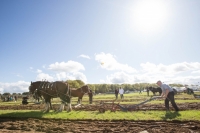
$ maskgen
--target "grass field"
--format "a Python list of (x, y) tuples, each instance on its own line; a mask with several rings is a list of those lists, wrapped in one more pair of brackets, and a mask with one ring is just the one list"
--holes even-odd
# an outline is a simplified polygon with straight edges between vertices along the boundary
[[(60, 113), (56, 113), (52, 111), (48, 113), (43, 113), (39, 110), (0, 110), (0, 117), (27, 117), (44, 118), (65, 119), (85, 119), (106, 120), (200, 120), (200, 111), (198, 110), (193, 110), (179, 111), (178, 113), (173, 111), (169, 112), (156, 110), (154, 111), (139, 111), (125, 112), (119, 111), (113, 112), (107, 111), (104, 113), (100, 113), (97, 111), (76, 111), (68, 112), (64, 111)], [(147, 96), (146, 93), (141, 94), (135, 93), (131, 93), (129, 94), (125, 94), (124, 96), (124, 100), (119, 100), (121, 99), (116, 100), (116, 102), (120, 102), (120, 104), (136, 104), (148, 99), (153, 95), (150, 92), (150, 96)], [(185, 94), (175, 95), (176, 103), (187, 103), (200, 102), (200, 99), (196, 99), (191, 95)], [(93, 104), (95, 104), (100, 101), (111, 101), (115, 100), (115, 98), (114, 94), (108, 94), (104, 95), (95, 95), (93, 98)], [(20, 99), (16, 102), (0, 102), (0, 105), (6, 105), (13, 106), (20, 105), (21, 103)], [(164, 100), (154, 100), (147, 104), (164, 104)], [(88, 97), (84, 95), (82, 104), (84, 105), (88, 104)], [(60, 103), (60, 99), (56, 98), (52, 100), (52, 104), (58, 104)], [(77, 98), (72, 98), (72, 104), (75, 105), (77, 101)], [(29, 98), (29, 104), (33, 104)]]

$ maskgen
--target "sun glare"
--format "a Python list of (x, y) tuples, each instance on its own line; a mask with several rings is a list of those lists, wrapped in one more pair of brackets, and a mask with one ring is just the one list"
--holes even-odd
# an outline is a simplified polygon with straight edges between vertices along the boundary
[(166, 22), (168, 16), (167, 12), (167, 8), (163, 0), (139, 0), (137, 4), (133, 10), (133, 17), (134, 27), (135, 27), (140, 31), (146, 33), (152, 33), (157, 31), (162, 30), (162, 29)]

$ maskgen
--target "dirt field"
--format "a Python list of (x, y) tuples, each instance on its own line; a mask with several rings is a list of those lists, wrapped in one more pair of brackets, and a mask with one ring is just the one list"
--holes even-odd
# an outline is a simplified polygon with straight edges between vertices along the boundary
[[(29, 104), (27, 105), (12, 105), (14, 106), (6, 105), (2, 105), (0, 106), (0, 110), (41, 110), (45, 107), (44, 106), (43, 104)], [(200, 102), (195, 102), (197, 103), (182, 103), (177, 104), (181, 111), (186, 110), (200, 110)], [(143, 105), (138, 107), (136, 110), (165, 110), (164, 104), (145, 104)], [(100, 108), (100, 104), (94, 104), (90, 105), (86, 104), (88, 105), (82, 105), (75, 108), (72, 105), (73, 110), (80, 111), (96, 111)], [(106, 104), (105, 107), (106, 110), (109, 110), (111, 108), (111, 104)], [(53, 109), (55, 110), (59, 108), (59, 105), (57, 104), (53, 104)], [(173, 110), (173, 109), (170, 103), (170, 109)], [(122, 106), (128, 107), (128, 105), (124, 105)], [(118, 111), (121, 109), (117, 108), (117, 112)]]
[(198, 121), (183, 121), (185, 122), (175, 121), (170, 122), (162, 121), (109, 121), (97, 121), (93, 120), (75, 121), (66, 120), (44, 119), (38, 119), (30, 118), (26, 119), (6, 118), (1, 118), (0, 121), (1, 125), (0, 126), (0, 132), (11, 133), (16, 132), (14, 133), (25, 132), (40, 132), (55, 133), (53, 132), (60, 133), (66, 132), (69, 133), (87, 133), (91, 132), (96, 133), (105, 133), (109, 132), (122, 133), (140, 133), (138, 132), (145, 133), (163, 133), (161, 132), (170, 133), (199, 133), (200, 131), (200, 122)]
[[(168, 133), (200, 133), (200, 121), (174, 121), (170, 122), (164, 121), (126, 121), (128, 120), (120, 121), (106, 121), (86, 120), (82, 121), (78, 120), (69, 120), (47, 119), (25, 118), (22, 119), (18, 118), (4, 118), (0, 117), (0, 132), (10, 133), (17, 132), (15, 133), (26, 132), (43, 132), (52, 133), (54, 132), (61, 133), (65, 132), (70, 133), (87, 133), (91, 132), (96, 133), (96, 132), (105, 133), (109, 132), (120, 133), (159, 133), (163, 132)], [(45, 105), (35, 104), (27, 104), (29, 105), (1, 106), (0, 107), (1, 110), (42, 110)], [(165, 110), (164, 105), (162, 104), (145, 104), (135, 110)], [(178, 105), (181, 110), (200, 110), (200, 103), (183, 103)], [(82, 105), (76, 108), (73, 105), (73, 110), (96, 111), (101, 107), (98, 105)], [(54, 104), (53, 107), (55, 110), (59, 105)], [(106, 105), (106, 110), (110, 110), (108, 109), (112, 106)], [(117, 112), (121, 110), (117, 108)], [(172, 110), (174, 108), (170, 107)], [(125, 106), (129, 105), (122, 105)]]

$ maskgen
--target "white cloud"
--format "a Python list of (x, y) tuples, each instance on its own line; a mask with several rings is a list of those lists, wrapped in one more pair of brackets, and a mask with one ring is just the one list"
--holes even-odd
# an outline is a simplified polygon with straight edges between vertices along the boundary
[(84, 66), (80, 63), (78, 62), (73, 61), (69, 61), (67, 62), (63, 62), (59, 63), (57, 62), (53, 64), (50, 64), (48, 69), (53, 70), (51, 71), (64, 72), (72, 72), (70, 73), (75, 72), (77, 72), (81, 70), (85, 70)]
[(73, 76), (76, 78), (74, 79), (81, 80), (85, 83), (87, 83), (87, 79), (85, 75), (83, 73), (79, 72), (75, 72), (74, 71)]
[(103, 82), (106, 83), (114, 83), (115, 84), (128, 83), (132, 84), (139, 81), (137, 78), (137, 77), (134, 76), (126, 73), (124, 72), (117, 72), (115, 73), (110, 75), (106, 77), (106, 81), (102, 80), (101, 81), (102, 84)]
[(58, 72), (60, 73), (56, 73), (56, 76), (57, 80), (64, 80), (62, 81), (71, 80), (81, 80), (85, 83), (87, 83), (87, 79), (85, 75), (83, 73), (79, 72), (70, 73), (62, 72)]
[(196, 70), (198, 71), (193, 71), (190, 73), (196, 74), (200, 74), (200, 70)]
[(34, 69), (32, 68), (34, 67), (29, 67), (30, 70)]
[(2, 94), (7, 92), (12, 93), (19, 93), (28, 92), (29, 91), (28, 88), (30, 84), (30, 82), (20, 81), (16, 82), (10, 83), (1, 83), (0, 81), (0, 90)]
[(42, 73), (42, 70), (38, 69), (37, 68), (37, 73)]
[(78, 56), (80, 57), (89, 59), (91, 58), (87, 55), (82, 54), (80, 55)]
[(149, 73), (164, 74), (168, 75), (177, 74), (182, 72), (196, 70), (200, 70), (200, 63), (196, 62), (186, 63), (188, 62), (177, 63), (169, 65), (165, 65), (161, 64), (156, 65), (152, 63), (146, 62), (148, 63), (142, 63), (141, 66), (143, 71)]
[(124, 64), (118, 63), (113, 55), (108, 53), (109, 54), (106, 54), (102, 52), (103, 53), (97, 54), (95, 56), (95, 60), (99, 62), (101, 66), (101, 68), (108, 70), (123, 71), (129, 73), (134, 73), (138, 71), (134, 68), (126, 64)]
[(57, 62), (53, 64), (49, 65), (49, 70), (53, 70), (55, 73), (55, 78), (53, 79), (58, 80), (64, 80), (62, 81), (70, 80), (74, 80), (79, 79), (86, 83), (87, 82), (87, 78), (86, 77), (83, 73), (79, 72), (81, 70), (85, 70), (84, 66), (81, 63), (73, 61), (69, 61), (67, 62), (63, 62), (59, 63)]
[(54, 78), (48, 74), (43, 73), (39, 73), (36, 77), (36, 81), (46, 80), (49, 81), (54, 81)]
[[(200, 76), (188, 75), (183, 75), (186, 73), (196, 73), (200, 72), (200, 70), (199, 63), (188, 63), (184, 62), (182, 63), (178, 63), (167, 65), (159, 64), (157, 65), (152, 63), (146, 62), (148, 63), (143, 63), (139, 66), (141, 66), (140, 72), (139, 70), (137, 74), (132, 74), (121, 71), (122, 72), (116, 72), (113, 74), (108, 75), (105, 80), (101, 79), (100, 82), (101, 83), (129, 83), (131, 84), (144, 82), (142, 83), (156, 83), (157, 80), (160, 80), (166, 83), (171, 83), (190, 84), (198, 84), (196, 83), (200, 82)], [(195, 70), (197, 71), (192, 71)]]
[(69, 77), (66, 72), (58, 72), (57, 74), (56, 72), (56, 77), (59, 81), (68, 79)]

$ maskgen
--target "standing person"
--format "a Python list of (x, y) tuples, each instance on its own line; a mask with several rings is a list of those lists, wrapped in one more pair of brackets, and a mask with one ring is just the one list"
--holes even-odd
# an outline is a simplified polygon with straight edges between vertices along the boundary
[(121, 87), (120, 86), (119, 92), (121, 99), (124, 99), (123, 93), (124, 95), (124, 89)]
[(15, 96), (15, 101), (17, 101), (17, 96), (15, 94), (14, 98)]
[(89, 98), (89, 104), (92, 104), (93, 98), (93, 94), (92, 90), (89, 90), (88, 94)]
[(169, 111), (169, 101), (170, 101), (172, 105), (175, 110), (175, 111), (179, 111), (179, 109), (176, 104), (174, 98), (174, 91), (173, 90), (169, 85), (165, 84), (163, 84), (160, 80), (156, 83), (160, 88), (161, 86), (162, 92), (161, 97), (164, 97), (165, 99), (165, 106), (167, 111)]
[(142, 91), (140, 87), (140, 89), (139, 94), (143, 94), (142, 93), (141, 91)]
[(119, 89), (116, 88), (115, 91), (115, 95), (116, 99), (118, 99)]

